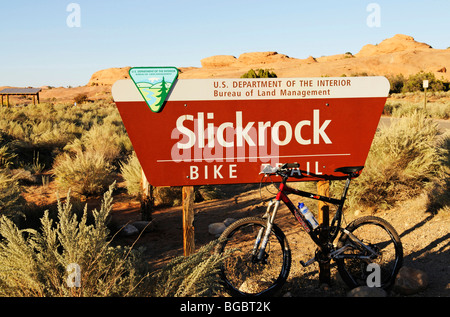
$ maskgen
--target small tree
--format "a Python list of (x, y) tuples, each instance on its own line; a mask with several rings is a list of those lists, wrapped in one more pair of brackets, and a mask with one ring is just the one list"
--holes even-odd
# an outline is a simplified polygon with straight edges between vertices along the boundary
[(161, 99), (160, 100), (158, 104), (157, 103), (158, 108), (160, 105), (161, 107), (164, 102), (168, 94), (168, 90), (167, 90), (165, 78), (163, 76), (161, 84), (161, 89), (159, 90), (159, 94), (156, 96)]
[(277, 75), (269, 70), (265, 69), (257, 69), (256, 71), (252, 69), (249, 70), (249, 71), (241, 76), (241, 78), (277, 78)]
[(88, 101), (88, 96), (85, 94), (80, 94), (76, 96), (75, 95), (74, 102), (78, 104), (82, 104)]
[(444, 90), (445, 86), (443, 81), (436, 79), (434, 74), (431, 72), (426, 73), (422, 71), (414, 75), (409, 76), (409, 77), (403, 85), (402, 92), (408, 92), (421, 91), (423, 88), (423, 81), (428, 79), (429, 83), (429, 90), (434, 91), (439, 91)]
[(388, 77), (390, 84), (390, 93), (400, 93), (402, 90), (406, 80), (403, 74), (396, 74), (398, 75), (393, 75)]

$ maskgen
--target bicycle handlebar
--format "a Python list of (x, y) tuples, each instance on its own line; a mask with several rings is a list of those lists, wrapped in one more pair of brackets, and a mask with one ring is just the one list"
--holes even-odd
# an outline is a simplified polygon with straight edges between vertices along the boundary
[(295, 162), (296, 163), (286, 163), (282, 165), (281, 169), (285, 169), (288, 168), (286, 169), (295, 168), (299, 168), (300, 166), (300, 164)]
[(301, 167), (299, 163), (284, 163), (284, 164), (278, 167), (274, 167), (270, 165), (266, 165), (262, 171), (261, 170), (260, 174), (266, 174), (264, 175), (273, 174), (278, 174), (276, 175), (284, 174), (285, 171), (286, 173), (288, 169), (297, 168)]
[[(286, 174), (289, 170), (296, 168), (300, 168), (300, 163), (284, 163), (278, 167), (274, 167), (270, 165), (266, 165), (260, 173), (260, 174), (271, 175), (277, 175), (290, 177)], [(347, 175), (347, 178), (350, 178), (357, 177), (360, 173), (364, 166), (345, 166), (347, 167), (342, 167), (335, 169), (335, 172), (339, 172)]]

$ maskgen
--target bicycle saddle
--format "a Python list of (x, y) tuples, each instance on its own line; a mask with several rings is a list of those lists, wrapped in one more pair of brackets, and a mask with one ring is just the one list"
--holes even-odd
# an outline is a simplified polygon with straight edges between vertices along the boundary
[(335, 172), (340, 172), (346, 174), (351, 174), (356, 173), (360, 171), (365, 167), (363, 166), (351, 166), (349, 167), (342, 167), (335, 169)]

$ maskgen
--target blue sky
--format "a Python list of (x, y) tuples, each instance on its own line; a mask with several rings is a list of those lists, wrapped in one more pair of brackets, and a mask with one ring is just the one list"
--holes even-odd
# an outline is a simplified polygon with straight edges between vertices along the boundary
[[(12, 1), (0, 0), (1, 7), (0, 28), (0, 86), (77, 86), (86, 84), (94, 72), (105, 68), (131, 66), (201, 66), (200, 59), (215, 55), (239, 55), (247, 52), (274, 51), (297, 58), (317, 57), (348, 52), (356, 53), (366, 44), (375, 44), (398, 33), (410, 35), (420, 42), (425, 42), (435, 48), (444, 49), (450, 46), (450, 0), (430, 0), (426, 1), (408, 0), (377, 1), (373, 0), (320, 0), (316, 1), (288, 0), (156, 0), (18, 0)], [(73, 2), (80, 6), (80, 27), (68, 27), (66, 20), (71, 13), (66, 10), (68, 5)], [(377, 3), (380, 9), (380, 24), (377, 28), (368, 26), (366, 21), (371, 12), (366, 11), (369, 3)]]

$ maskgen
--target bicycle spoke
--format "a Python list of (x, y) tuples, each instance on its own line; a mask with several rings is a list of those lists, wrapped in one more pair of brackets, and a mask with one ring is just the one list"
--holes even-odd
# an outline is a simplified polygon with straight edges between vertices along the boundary
[(278, 284), (282, 280), (286, 278), (289, 270), (290, 262), (290, 252), (287, 259), (285, 253), (289, 251), (284, 249), (284, 237), (280, 239), (273, 231), (269, 236), (269, 240), (262, 259), (256, 258), (259, 250), (255, 250), (255, 245), (261, 246), (259, 242), (255, 244), (255, 241), (260, 233), (261, 229), (265, 229), (264, 222), (258, 223), (247, 223), (236, 228), (231, 234), (226, 237), (226, 243), (223, 247), (223, 251), (231, 252), (224, 262), (222, 272), (227, 284), (236, 291), (245, 294), (257, 294), (264, 292)]
[(395, 231), (384, 221), (375, 217), (367, 217), (365, 221), (363, 220), (351, 230), (351, 234), (344, 236), (346, 241), (341, 241), (340, 247), (343, 252), (337, 252), (336, 256), (343, 278), (348, 280), (349, 284), (354, 286), (363, 285), (374, 284), (374, 286), (390, 286), (401, 264), (402, 254), (401, 244)]

